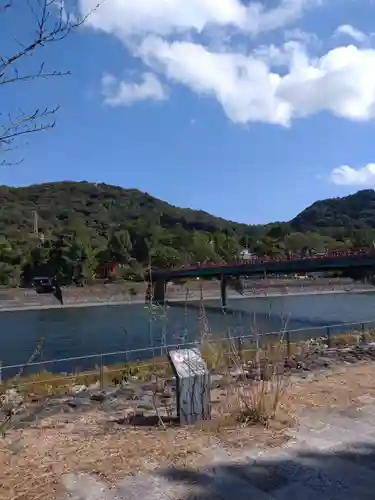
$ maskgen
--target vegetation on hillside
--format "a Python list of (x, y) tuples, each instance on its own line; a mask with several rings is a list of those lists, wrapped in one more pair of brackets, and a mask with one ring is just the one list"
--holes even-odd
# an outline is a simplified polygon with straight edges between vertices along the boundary
[[(41, 272), (55, 273), (61, 282), (83, 284), (91, 281), (99, 265), (113, 263), (120, 264), (116, 279), (126, 279), (138, 277), (150, 261), (154, 267), (175, 266), (207, 261), (229, 261), (239, 256), (241, 249), (248, 248), (260, 255), (282, 256), (287, 252), (298, 252), (305, 248), (321, 251), (325, 249), (369, 245), (375, 238), (375, 191), (367, 190), (345, 198), (316, 202), (288, 223), (276, 223), (263, 226), (254, 226), (227, 221), (202, 211), (178, 208), (137, 190), (84, 182), (58, 182), (31, 186), (23, 188), (0, 187), (0, 285), (16, 285), (20, 283), (22, 274), (27, 278)], [(34, 212), (38, 213), (38, 233), (34, 232)]]

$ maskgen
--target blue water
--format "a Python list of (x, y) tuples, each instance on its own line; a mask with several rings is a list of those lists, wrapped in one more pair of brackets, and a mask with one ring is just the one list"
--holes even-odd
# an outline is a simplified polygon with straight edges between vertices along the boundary
[[(35, 361), (46, 361), (52, 359), (84, 356), (94, 354), (145, 348), (151, 345), (158, 347), (163, 343), (176, 344), (196, 340), (202, 321), (198, 303), (191, 303), (186, 307), (175, 303), (168, 307), (165, 314), (157, 309), (153, 314), (151, 322), (149, 308), (143, 304), (136, 304), (116, 306), (72, 308), (26, 311), (4, 312), (0, 313), (0, 359), (4, 365), (22, 364), (30, 357), (39, 341), (43, 336), (42, 350)], [(207, 321), (212, 335), (224, 337), (229, 333), (233, 336), (249, 335), (255, 327), (260, 332), (277, 331), (286, 324), (288, 329), (306, 329), (305, 336), (319, 335), (318, 326), (375, 320), (375, 293), (348, 293), (344, 294), (334, 294), (264, 298), (234, 299), (229, 301), (229, 312), (223, 315), (219, 300), (205, 300)], [(75, 366), (80, 368), (92, 366), (99, 361), (95, 359), (75, 362)], [(54, 365), (53, 370), (60, 371), (67, 371), (71, 369), (71, 363), (66, 362)], [(104, 363), (108, 364), (125, 360), (123, 355), (107, 357)], [(139, 353), (133, 356), (140, 359), (145, 357), (146, 353)]]

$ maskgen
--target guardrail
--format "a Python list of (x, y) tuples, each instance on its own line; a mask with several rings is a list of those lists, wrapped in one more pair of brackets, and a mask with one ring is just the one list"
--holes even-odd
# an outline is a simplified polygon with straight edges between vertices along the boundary
[[(152, 346), (139, 349), (124, 350), (94, 354), (90, 354), (83, 356), (34, 361), (24, 364), (0, 365), (0, 383), (10, 379), (22, 377), (40, 373), (51, 373), (51, 379), (43, 379), (43, 383), (48, 383), (54, 381), (53, 374), (58, 374), (59, 378), (74, 379), (80, 374), (97, 374), (102, 381), (104, 372), (113, 374), (124, 371), (125, 366), (130, 363), (132, 367), (153, 368), (167, 364), (166, 354), (168, 350), (195, 346), (200, 344), (199, 340), (189, 342)], [(205, 339), (209, 344), (228, 343), (235, 346), (237, 351), (243, 353), (247, 351), (253, 351), (273, 341), (282, 341), (286, 347), (287, 355), (290, 355), (293, 344), (304, 342), (312, 342), (318, 339), (329, 347), (334, 347), (336, 344), (335, 339), (343, 338), (348, 335), (357, 336), (357, 342), (362, 342), (367, 338), (372, 338), (373, 333), (375, 341), (375, 320), (355, 323), (342, 323), (306, 328), (260, 333), (253, 329), (249, 334), (233, 336), (229, 334), (224, 337), (209, 337)]]
[(359, 248), (343, 250), (334, 250), (308, 255), (293, 254), (289, 256), (280, 257), (280, 256), (273, 257), (269, 256), (253, 256), (247, 259), (237, 258), (230, 262), (199, 262), (185, 266), (156, 269), (152, 268), (147, 271), (151, 276), (153, 272), (170, 271), (185, 271), (208, 268), (231, 267), (238, 267), (266, 263), (279, 262), (277, 263), (284, 262), (312, 260), (320, 260), (329, 258), (340, 259), (350, 257), (354, 257), (375, 256), (375, 247), (370, 247), (368, 248)]

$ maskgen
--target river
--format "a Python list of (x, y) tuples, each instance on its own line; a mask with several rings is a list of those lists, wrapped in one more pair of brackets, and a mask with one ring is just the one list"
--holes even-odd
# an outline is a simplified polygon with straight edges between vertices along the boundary
[[(149, 308), (143, 304), (35, 310), (4, 312), (0, 312), (0, 360), (4, 366), (25, 363), (43, 337), (42, 349), (34, 361), (45, 361), (58, 358), (66, 358), (145, 348), (152, 344), (155, 348), (165, 343), (176, 344), (195, 340), (199, 331), (202, 317), (198, 303), (190, 302), (187, 307), (182, 303), (173, 303), (168, 306), (165, 312), (155, 309), (151, 315)], [(289, 329), (307, 329), (302, 336), (309, 337), (320, 335), (317, 326), (336, 324), (375, 321), (375, 292), (335, 294), (296, 295), (267, 298), (241, 298), (229, 300), (229, 309), (226, 315), (222, 313), (219, 300), (205, 300), (205, 307), (207, 322), (213, 335), (224, 337), (230, 333), (234, 336), (248, 335), (255, 326), (261, 332), (278, 331), (286, 322)], [(72, 362), (65, 361), (57, 364), (44, 366), (47, 370), (58, 371), (68, 371), (72, 369)], [(87, 368), (98, 363), (98, 357), (75, 362), (75, 367)], [(106, 356), (105, 365), (123, 361), (125, 354)], [(151, 352), (133, 355), (138, 359), (149, 357)], [(13, 370), (3, 370), (3, 378), (15, 374)]]

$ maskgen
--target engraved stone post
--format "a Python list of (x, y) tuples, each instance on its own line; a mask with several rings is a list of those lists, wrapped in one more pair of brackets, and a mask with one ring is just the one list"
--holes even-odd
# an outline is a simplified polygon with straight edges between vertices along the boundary
[(207, 366), (198, 348), (184, 349), (169, 351), (168, 355), (176, 378), (177, 415), (182, 425), (192, 424), (199, 421), (205, 420), (209, 420), (211, 416), (210, 399), (210, 375), (208, 371)]

